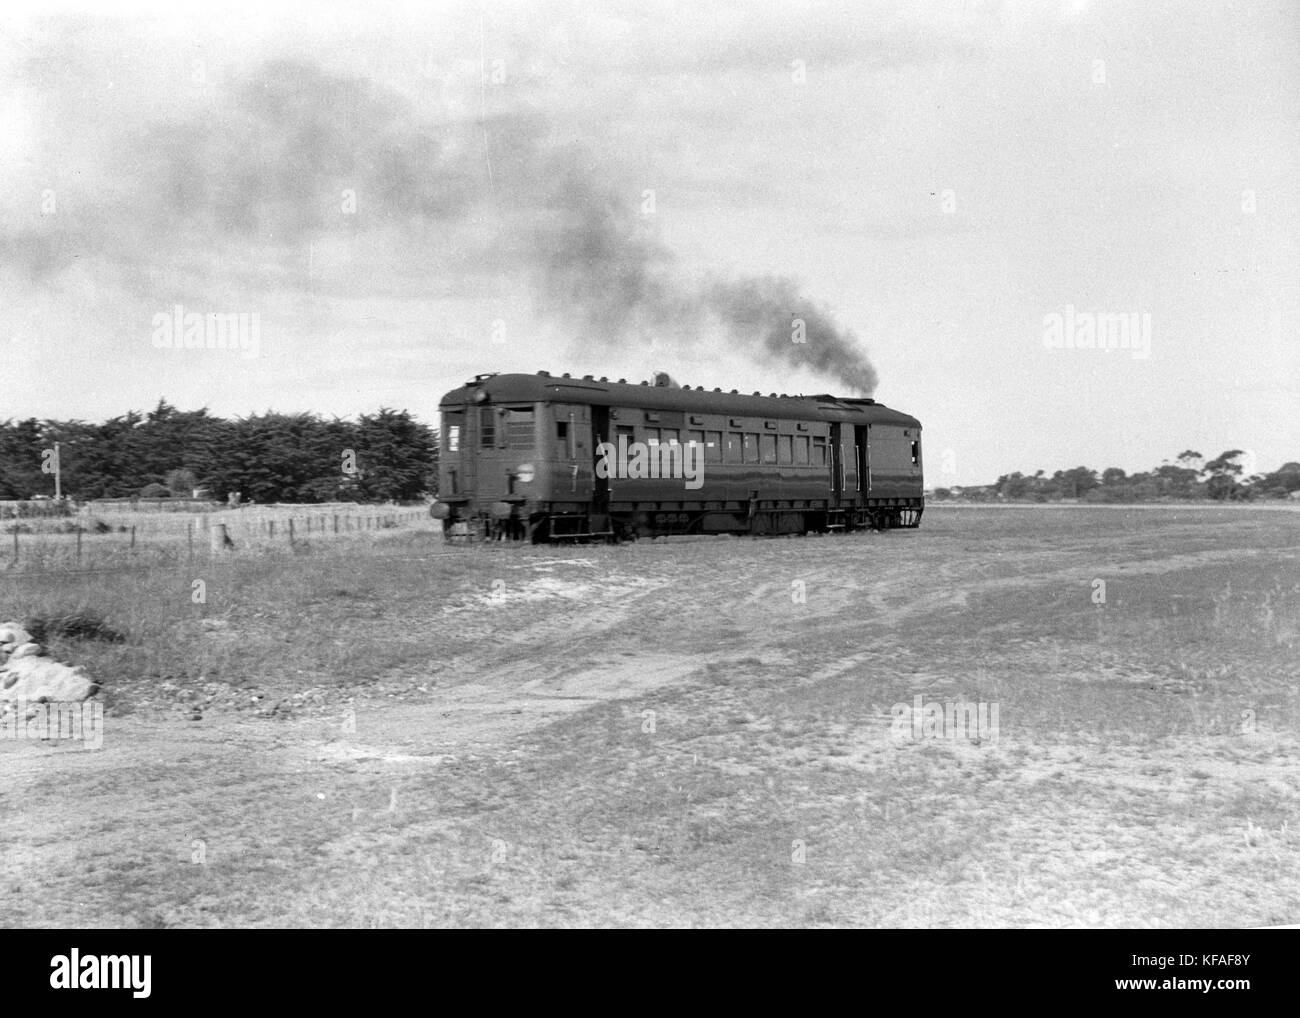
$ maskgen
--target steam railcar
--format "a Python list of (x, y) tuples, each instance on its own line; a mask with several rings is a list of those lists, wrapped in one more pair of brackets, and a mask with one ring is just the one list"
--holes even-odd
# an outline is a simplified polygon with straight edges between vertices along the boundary
[(646, 382), (638, 384), (539, 373), (481, 375), (442, 398), (438, 500), (430, 511), (444, 522), (444, 532), (545, 542), (706, 533), (789, 534), (918, 526), (924, 509), (920, 421), (866, 398), (745, 394)]

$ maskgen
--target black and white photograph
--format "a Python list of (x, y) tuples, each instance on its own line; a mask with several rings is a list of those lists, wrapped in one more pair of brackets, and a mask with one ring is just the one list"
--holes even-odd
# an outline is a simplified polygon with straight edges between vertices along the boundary
[[(1300, 6), (1290, 0), (788, 0), (466, 0), (376, 3), (75, 1), (7, 6), (0, 16), (0, 927), (11, 931), (336, 930), (1225, 930), (1222, 950), (1193, 956), (1134, 949), (1096, 977), (1115, 990), (1251, 991), (1252, 964), (1225, 933), (1300, 925)], [(23, 978), (61, 990), (149, 997), (149, 967), (73, 938)]]

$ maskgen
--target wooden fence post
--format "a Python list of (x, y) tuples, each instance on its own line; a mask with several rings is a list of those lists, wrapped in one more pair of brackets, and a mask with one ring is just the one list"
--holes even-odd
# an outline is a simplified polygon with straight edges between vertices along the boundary
[(210, 549), (212, 553), (217, 553), (233, 547), (233, 543), (228, 536), (226, 524), (219, 523), (213, 525), (210, 529)]

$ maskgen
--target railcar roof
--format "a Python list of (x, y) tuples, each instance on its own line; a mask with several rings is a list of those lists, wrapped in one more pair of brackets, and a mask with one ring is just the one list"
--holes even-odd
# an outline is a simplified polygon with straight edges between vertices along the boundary
[(484, 375), (444, 395), (440, 405), (445, 408), (474, 404), (476, 393), (483, 392), (492, 403), (556, 401), (579, 404), (643, 407), (649, 409), (771, 418), (852, 421), (860, 423), (886, 423), (920, 428), (919, 420), (869, 399), (838, 397), (826, 394), (806, 396), (766, 396), (712, 391), (691, 387), (682, 388), (597, 380), (589, 376), (578, 378), (540, 373), (533, 375), (519, 373)]

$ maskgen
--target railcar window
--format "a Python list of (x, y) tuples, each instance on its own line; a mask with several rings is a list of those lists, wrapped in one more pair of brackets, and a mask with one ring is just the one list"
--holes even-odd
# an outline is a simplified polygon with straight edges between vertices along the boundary
[(647, 445), (657, 445), (660, 441), (660, 429), (656, 428), (646, 428), (645, 431)]
[(705, 432), (705, 462), (722, 462), (722, 455), (721, 432), (711, 431)]
[(480, 412), (480, 443), (482, 447), (489, 448), (495, 446), (495, 410), (490, 407), (481, 407)]
[(824, 436), (814, 436), (813, 441), (811, 464), (818, 467), (827, 465), (827, 438)]
[(506, 445), (516, 448), (530, 448), (534, 443), (534, 408), (511, 408), (506, 411), (505, 424)]
[(917, 465), (919, 461), (919, 444), (916, 440), (911, 443), (911, 462), (913, 465)]
[(760, 439), (761, 462), (765, 464), (775, 464), (777, 461), (777, 444), (775, 435), (761, 434)]
[(704, 435), (703, 431), (694, 429), (686, 431), (686, 443), (688, 447), (693, 447), (698, 450), (694, 455), (705, 458)]
[(741, 452), (742, 442), (742, 434), (734, 432), (727, 432), (727, 442), (725, 454), (725, 461), (731, 463), (740, 463), (742, 460)]
[(463, 411), (445, 413), (443, 419), (446, 442), (446, 452), (459, 452), (465, 416)]
[(744, 433), (743, 438), (743, 458), (745, 463), (753, 463), (758, 462), (758, 435), (755, 433)]
[(793, 457), (792, 448), (793, 436), (787, 435), (781, 435), (777, 437), (778, 449), (778, 463), (785, 465), (791, 464)]
[(666, 428), (661, 430), (661, 439), (664, 444), (679, 444), (679, 433), (678, 429), (672, 429)]
[(625, 471), (627, 464), (626, 456), (632, 453), (623, 451), (630, 449), (635, 440), (635, 432), (633, 427), (629, 425), (616, 425), (612, 441), (615, 447), (616, 453), (619, 457), (618, 464), (620, 471)]
[(797, 465), (807, 465), (809, 462), (809, 436), (794, 436), (794, 463)]

